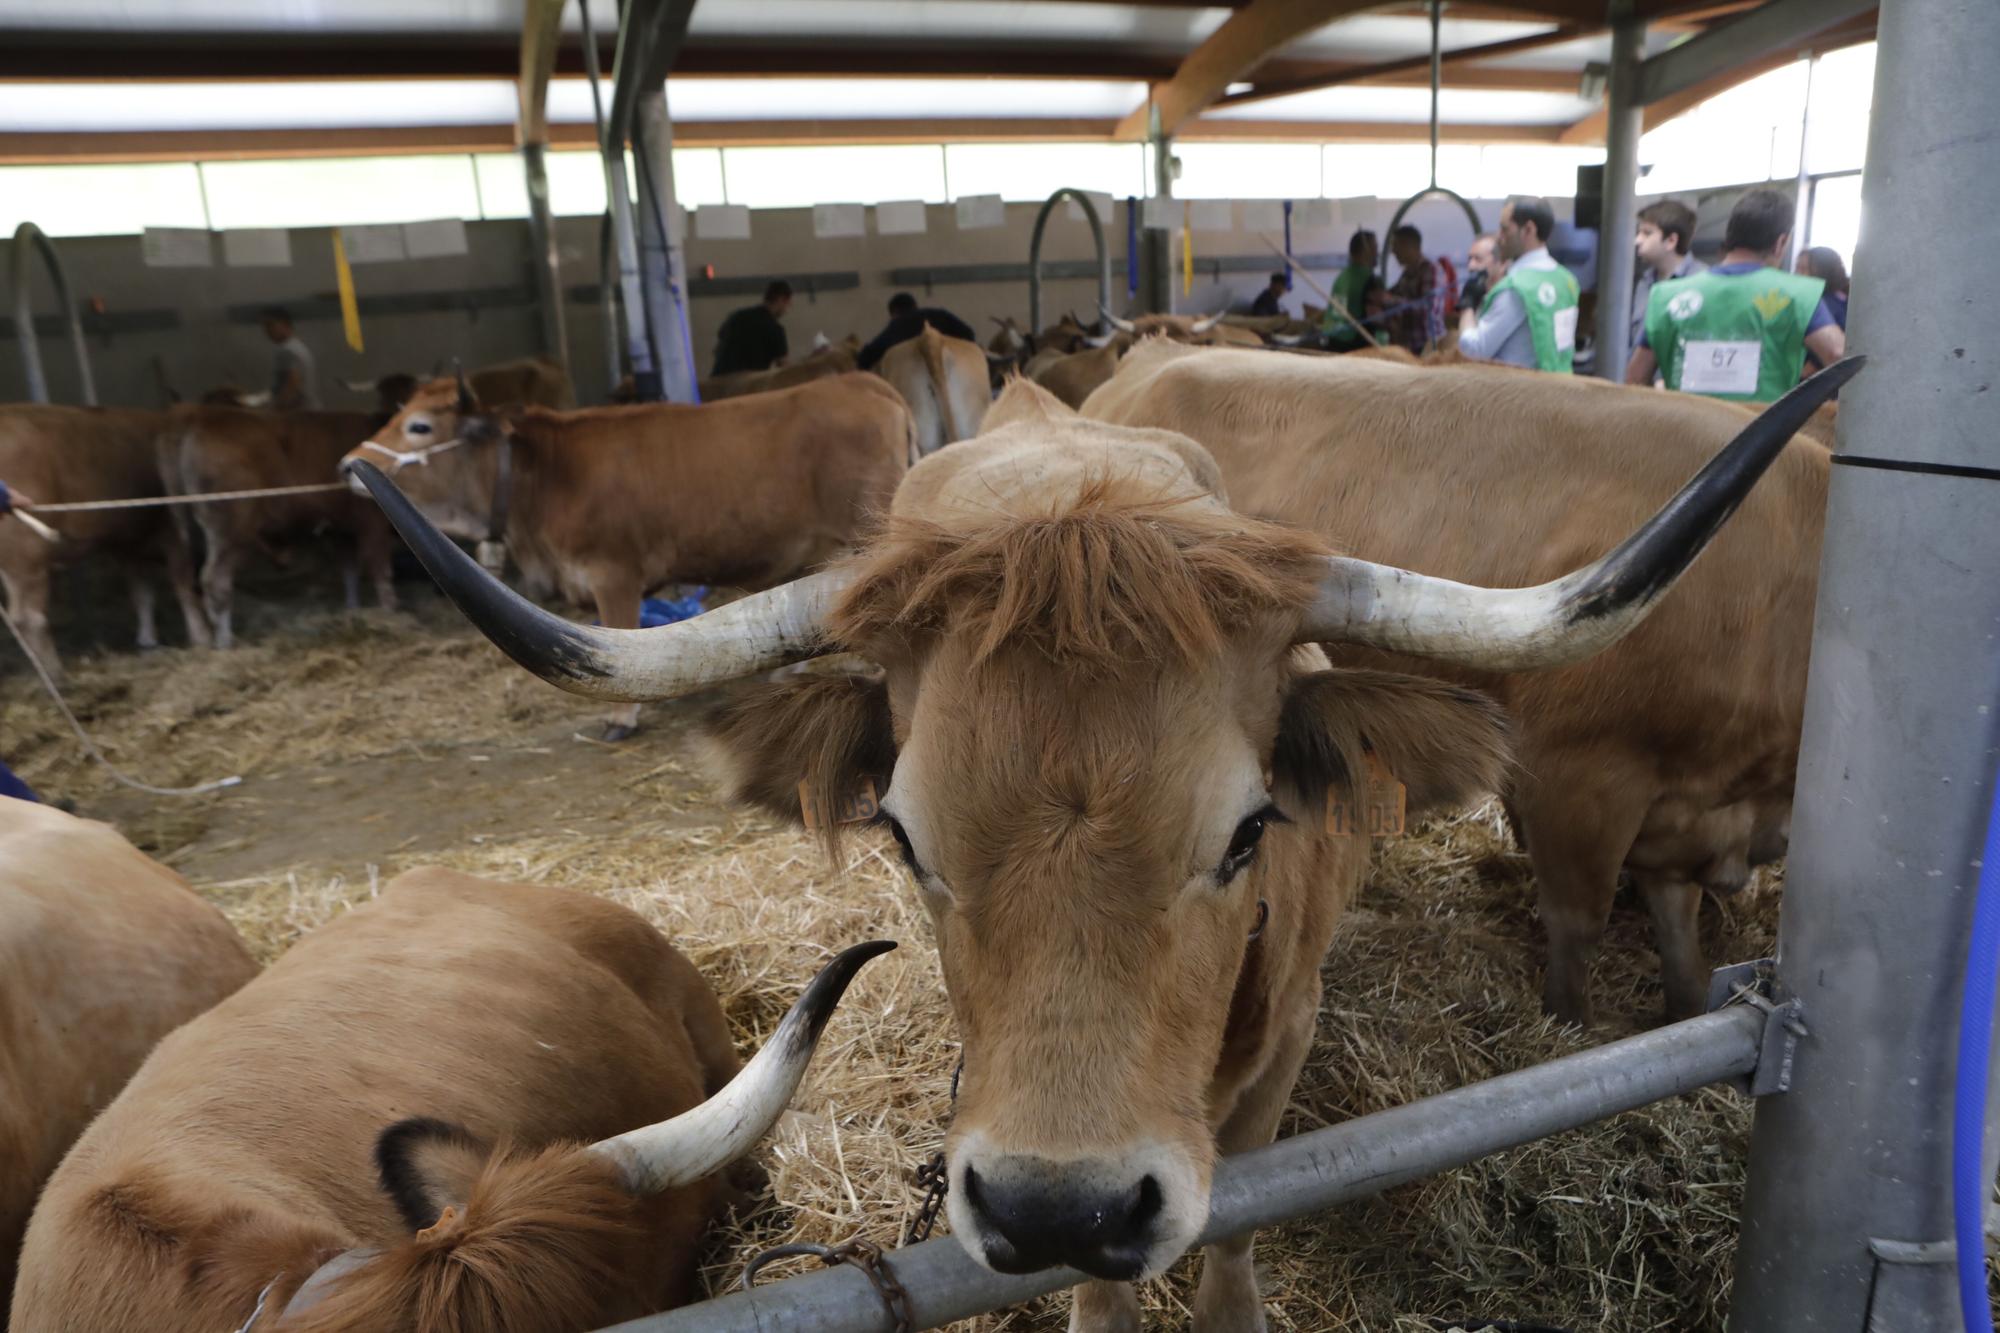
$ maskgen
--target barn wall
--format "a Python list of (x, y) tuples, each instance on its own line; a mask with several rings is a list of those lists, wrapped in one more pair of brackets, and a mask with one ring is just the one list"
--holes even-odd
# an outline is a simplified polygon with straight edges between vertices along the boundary
[[(255, 323), (229, 317), (229, 307), (330, 301), (334, 289), (330, 234), (325, 228), (291, 231), (291, 265), (283, 268), (150, 268), (144, 264), (141, 237), (72, 238), (57, 242), (78, 300), (101, 299), (110, 313), (172, 312), (174, 326), (92, 336), (93, 367), (102, 403), (144, 406), (159, 404), (154, 361), (184, 396), (223, 384), (262, 389), (269, 375), (270, 347)], [(400, 369), (422, 370), (453, 356), (472, 366), (530, 353), (538, 340), (525, 221), (468, 222), (468, 254), (449, 258), (356, 265), (356, 285), (362, 296), (423, 292), (459, 295), (463, 308), (364, 316), (365, 354), (346, 349), (337, 315), (301, 313), (298, 331), (319, 357), (322, 398), (329, 407), (365, 405), (335, 382)], [(883, 324), (891, 268), (1025, 260), (1036, 204), (1009, 204), (1003, 227), (959, 231), (951, 205), (929, 207), (926, 234), (907, 235), (815, 239), (812, 209), (758, 210), (749, 241), (689, 240), (690, 272), (712, 264), (717, 277), (755, 277), (783, 273), (855, 271), (861, 284), (852, 290), (799, 294), (787, 322), (796, 352), (803, 352), (816, 333), (869, 336)], [(1181, 309), (1244, 308), (1264, 283), (1268, 253), (1258, 236), (1239, 227), (1233, 232), (1195, 233), (1196, 279)], [(918, 298), (951, 309), (986, 334), (990, 316), (1026, 317), (1025, 282), (941, 284)], [(607, 384), (600, 307), (571, 300), (567, 312), (572, 361), (583, 402), (601, 401)], [(1356, 226), (1385, 230), (1397, 203), (1361, 198), (1339, 202), (1333, 227), (1294, 229), (1294, 249), (1303, 253), (1341, 253)], [(595, 287), (599, 219), (565, 218), (559, 222), (565, 288)], [(1472, 235), (1463, 216), (1446, 201), (1430, 201), (1411, 212), (1431, 251), (1462, 260)], [(692, 306), (692, 332), (702, 373), (710, 366), (716, 329), (727, 314), (755, 296), (699, 297)], [(1057, 208), (1045, 233), (1045, 260), (1089, 259), (1089, 229)], [(1097, 300), (1094, 278), (1045, 282), (1044, 319), (1070, 308), (1086, 318)], [(44, 338), (43, 359), (55, 400), (77, 402), (77, 382), (64, 339)], [(26, 397), (17, 345), (0, 336), (0, 402)], [(1121, 203), (1108, 227), (1115, 304), (1124, 309), (1125, 208)], [(1204, 258), (1260, 256), (1258, 269), (1215, 278), (1200, 271)], [(37, 272), (34, 308), (52, 312), (53, 296)], [(1474, 201), (1488, 228), (1498, 219), (1499, 200)], [(480, 305), (467, 295), (505, 290), (513, 293)], [(1295, 314), (1301, 298), (1318, 301), (1300, 286), (1286, 304)], [(1314, 272), (1324, 286), (1334, 275)]]

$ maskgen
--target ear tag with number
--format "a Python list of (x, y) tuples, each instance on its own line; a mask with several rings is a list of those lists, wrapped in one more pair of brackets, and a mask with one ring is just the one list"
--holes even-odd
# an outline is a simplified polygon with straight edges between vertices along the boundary
[(865, 823), (875, 819), (880, 810), (873, 781), (865, 779), (853, 790), (825, 810), (813, 799), (807, 783), (801, 782), (798, 789), (803, 822), (808, 830), (817, 832), (830, 825)]
[(1336, 836), (1361, 836), (1376, 837), (1401, 836), (1406, 830), (1406, 790), (1371, 749), (1365, 753), (1366, 773), (1358, 791), (1336, 787), (1329, 790), (1327, 801), (1327, 831)]

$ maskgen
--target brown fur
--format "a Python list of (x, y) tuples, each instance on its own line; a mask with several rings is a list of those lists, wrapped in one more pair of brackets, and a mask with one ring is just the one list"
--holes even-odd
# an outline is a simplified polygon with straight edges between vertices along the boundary
[[(913, 839), (966, 1060), (949, 1145), (956, 1174), (975, 1143), (1088, 1168), (1128, 1151), (1168, 1153), (1177, 1165), (1175, 1205), (1197, 1226), (1214, 1158), (1270, 1140), (1307, 1047), (1319, 998), (1319, 968), (1340, 913), (1367, 866), (1368, 840), (1330, 835), (1314, 798), (1363, 765), (1363, 740), (1406, 770), (1414, 805), (1497, 784), (1505, 745), (1495, 707), (1470, 692), (1372, 673), (1324, 673), (1322, 656), (1289, 643), (1315, 588), (1321, 544), (1308, 534), (1242, 517), (1220, 503), (1212, 460), (1183, 437), (1084, 422), (1028, 383), (1013, 382), (975, 440), (926, 459), (899, 488), (889, 526), (851, 562), (856, 581), (830, 618), (836, 640), (884, 665), (883, 684), (833, 677), (809, 691), (764, 688), (732, 704), (713, 735), (727, 751), (734, 789), (781, 810), (800, 779), (840, 792), (894, 753), (889, 808)], [(1203, 1325), (1242, 1327), (1259, 1306), (1245, 1241), (1212, 1249), (1195, 1307)], [(1211, 870), (1258, 792), (1292, 819), (1269, 827), (1252, 863), (1226, 885)], [(1080, 1291), (1073, 1328), (1099, 1333), (1137, 1317), (1128, 1291), (1094, 1282)]]
[[(589, 893), (492, 882), (434, 868), (397, 876), (377, 899), (316, 930), (243, 990), (165, 1039), (53, 1175), (25, 1237), (11, 1326), (15, 1333), (210, 1333), (239, 1326), (268, 1282), (276, 1308), (330, 1255), (359, 1246), (383, 1250), (377, 1261), (334, 1289), (304, 1326), (316, 1329), (590, 1329), (669, 1302), (685, 1289), (697, 1239), (721, 1192), (713, 1179), (631, 1206), (609, 1198), (602, 1169), (561, 1150), (679, 1114), (736, 1070), (721, 1006), (691, 966), (634, 913)], [(503, 1147), (472, 1189), (457, 1224), (415, 1238), (371, 1165), (380, 1131), (413, 1113), (435, 1117)], [(543, 1317), (565, 1293), (582, 1293), (553, 1321)], [(376, 1322), (394, 1309), (415, 1325)]]
[[(190, 644), (206, 645), (211, 637), (195, 588), (191, 556), (186, 541), (163, 507), (39, 515), (63, 536), (61, 542), (51, 543), (14, 518), (0, 515), (0, 585), (6, 592), (8, 613), (42, 663), (60, 679), (61, 665), (46, 616), (52, 575), (88, 555), (109, 555), (127, 569), (140, 613), (140, 646), (151, 646), (153, 572), (163, 560), (183, 612)], [(21, 404), (0, 406), (0, 480), (37, 503), (48, 504), (156, 497), (166, 491), (152, 445), (163, 420), (161, 412)]]
[[(1184, 430), (1213, 451), (1237, 505), (1309, 528), (1352, 554), (1444, 577), (1497, 586), (1525, 586), (1552, 579), (1603, 554), (1648, 517), (1751, 419), (1736, 404), (1472, 364), (1444, 371), (1381, 364), (1360, 356), (1310, 359), (1201, 354), (1162, 344), (1139, 348), (1087, 410), (1107, 422)], [(1669, 1013), (1699, 1011), (1707, 975), (1692, 935), (1702, 867), (1747, 856), (1746, 829), (1781, 826), (1781, 815), (1709, 821), (1705, 813), (1738, 804), (1788, 803), (1797, 758), (1830, 454), (1809, 442), (1790, 446), (1672, 593), (1635, 633), (1595, 659), (1561, 671), (1475, 678), (1420, 662), (1331, 647), (1338, 661), (1396, 666), (1471, 681), (1501, 697), (1514, 721), (1522, 763), (1508, 794), (1535, 868), (1552, 949), (1547, 1003), (1564, 1018), (1588, 1018), (1587, 961), (1603, 928), (1621, 865), (1680, 870), (1655, 877), (1656, 918), (1675, 923), (1662, 936)]]
[[(881, 682), (859, 677), (802, 676), (735, 692), (709, 715), (704, 726), (712, 764), (724, 773), (728, 797), (797, 823), (801, 821), (800, 787), (806, 788), (818, 809), (832, 809), (862, 782), (872, 782), (878, 795), (888, 790), (895, 758), (887, 693)], [(827, 821), (817, 830), (830, 859), (837, 855), (846, 825)]]
[[(380, 418), (357, 412), (275, 411), (184, 405), (169, 409), (159, 441), (160, 467), (173, 493), (186, 495), (339, 482), (340, 459), (379, 424)], [(217, 647), (233, 646), (233, 585), (236, 572), (250, 554), (332, 533), (354, 543), (353, 565), (367, 572), (380, 605), (391, 610), (396, 604), (391, 565), (393, 531), (371, 499), (343, 490), (191, 506), (193, 518), (204, 534), (206, 549), (200, 580)], [(355, 567), (348, 571), (350, 608), (356, 604)]]
[(976, 435), (991, 398), (987, 358), (975, 343), (947, 336), (926, 324), (919, 336), (891, 347), (882, 359), (878, 371), (899, 393), (910, 407), (916, 428), (918, 457), (948, 445)]
[(194, 894), (180, 876), (141, 855), (111, 828), (26, 801), (0, 800), (0, 1061), (0, 1311), (5, 1309), (13, 1284), (15, 1259), (37, 1192), (74, 1140), (127, 1081), (159, 1037), (218, 1002), (256, 974), (256, 966), (221, 914)]
[(709, 403), (724, 399), (794, 388), (821, 379), (847, 374), (856, 371), (856, 352), (843, 344), (815, 350), (796, 363), (757, 371), (740, 371), (699, 380), (698, 391), (703, 402)]

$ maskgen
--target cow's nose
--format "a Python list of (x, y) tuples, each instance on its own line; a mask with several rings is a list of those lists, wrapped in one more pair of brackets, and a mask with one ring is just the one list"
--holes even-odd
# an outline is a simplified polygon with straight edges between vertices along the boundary
[(1131, 1280), (1144, 1271), (1163, 1205), (1161, 1186), (1151, 1173), (1122, 1181), (1085, 1163), (1055, 1162), (1035, 1157), (1011, 1156), (990, 1159), (977, 1169), (968, 1163), (963, 1176), (964, 1200), (981, 1226), (980, 1242), (989, 1266), (1002, 1273), (1024, 1273), (1062, 1264), (1106, 1280)]

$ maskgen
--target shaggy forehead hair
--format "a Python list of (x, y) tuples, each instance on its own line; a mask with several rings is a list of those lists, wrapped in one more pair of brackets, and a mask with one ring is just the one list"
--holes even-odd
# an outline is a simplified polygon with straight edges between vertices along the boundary
[(1003, 646), (1034, 649), (1051, 663), (1111, 675), (1125, 664), (1163, 662), (1189, 666), (1219, 652), (1228, 634), (1257, 616), (1303, 608), (1317, 590), (1324, 547), (1312, 534), (1160, 495), (1156, 484), (1109, 477), (1094, 479), (1038, 513), (995, 512), (991, 520), (962, 527), (899, 514), (849, 566), (856, 580), (833, 611), (830, 626), (842, 641), (855, 645), (947, 635), (976, 635), (975, 663), (987, 660)]

